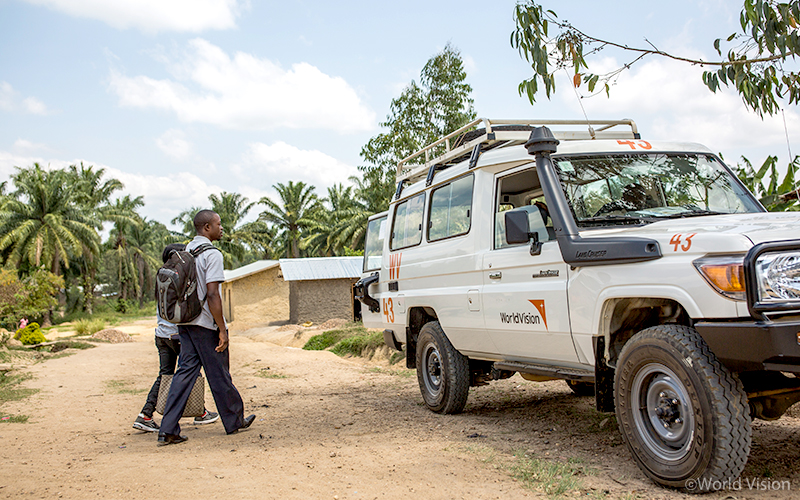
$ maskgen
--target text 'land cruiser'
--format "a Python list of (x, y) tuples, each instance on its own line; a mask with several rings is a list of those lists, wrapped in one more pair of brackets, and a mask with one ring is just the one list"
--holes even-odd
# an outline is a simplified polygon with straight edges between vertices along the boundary
[(741, 474), (751, 448), (751, 418), (778, 419), (800, 395), (800, 307), (800, 213), (769, 213), (715, 154), (701, 144), (642, 141), (632, 120), (546, 122), (478, 119), (399, 163), (397, 192), (386, 212), (372, 217), (368, 224), (363, 277), (356, 286), (365, 326), (383, 329), (386, 343), (400, 351), (405, 344), (408, 368), (416, 368), (424, 403), (435, 413), (457, 413), (465, 407), (470, 387), (518, 374), (531, 381), (563, 379), (578, 393), (594, 393), (598, 411), (615, 412), (622, 437), (643, 472), (659, 484), (680, 488), (734, 479)]

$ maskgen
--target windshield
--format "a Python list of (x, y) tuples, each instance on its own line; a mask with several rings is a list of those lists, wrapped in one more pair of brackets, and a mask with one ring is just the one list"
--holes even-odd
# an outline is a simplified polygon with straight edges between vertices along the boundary
[(554, 160), (566, 194), (579, 225), (589, 226), (601, 224), (652, 222), (662, 218), (672, 218), (716, 214), (759, 212), (764, 211), (736, 181), (714, 156), (702, 154), (662, 154), (655, 154), (578, 156)]

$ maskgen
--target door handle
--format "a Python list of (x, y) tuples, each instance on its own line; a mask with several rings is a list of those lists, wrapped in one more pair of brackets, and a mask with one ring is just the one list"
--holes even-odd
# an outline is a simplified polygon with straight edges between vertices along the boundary
[(498, 272), (500, 271), (496, 272), (489, 273), (489, 278), (495, 280), (501, 279), (502, 277), (502, 272)]

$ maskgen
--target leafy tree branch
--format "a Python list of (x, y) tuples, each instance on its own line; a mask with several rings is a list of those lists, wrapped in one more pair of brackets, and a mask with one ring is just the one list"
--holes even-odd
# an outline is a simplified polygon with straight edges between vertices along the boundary
[[(746, 106), (760, 115), (776, 113), (780, 108), (779, 100), (784, 99), (788, 105), (800, 103), (800, 74), (793, 64), (800, 53), (800, 37), (797, 32), (800, 21), (800, 0), (783, 3), (772, 0), (745, 0), (740, 16), (741, 32), (714, 41), (714, 48), (720, 59), (708, 61), (672, 54), (659, 49), (647, 40), (649, 48), (634, 47), (614, 41), (602, 39), (589, 34), (565, 21), (561, 21), (553, 10), (547, 10), (532, 0), (516, 4), (514, 14), (516, 27), (510, 38), (510, 43), (531, 66), (534, 75), (519, 84), (519, 95), (526, 94), (532, 104), (542, 86), (548, 99), (555, 91), (555, 72), (571, 67), (574, 87), (586, 84), (589, 92), (594, 92), (598, 85), (609, 95), (611, 86), (620, 73), (647, 56), (655, 55), (690, 64), (713, 68), (703, 72), (702, 82), (714, 93), (723, 85), (735, 87)], [(604, 74), (590, 73), (586, 58), (607, 48), (613, 48), (636, 54), (635, 58), (612, 71)], [(731, 44), (723, 55), (723, 44)]]

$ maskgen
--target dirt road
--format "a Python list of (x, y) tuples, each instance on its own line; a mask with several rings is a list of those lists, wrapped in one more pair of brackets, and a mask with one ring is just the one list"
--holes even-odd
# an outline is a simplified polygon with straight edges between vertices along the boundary
[[(592, 399), (573, 396), (563, 382), (531, 383), (516, 377), (473, 390), (464, 414), (443, 417), (424, 409), (414, 373), (341, 358), (327, 352), (308, 352), (240, 336), (232, 336), (231, 363), (234, 381), (243, 396), (246, 412), (258, 415), (251, 429), (226, 437), (220, 423), (195, 427), (188, 418), (181, 421), (189, 442), (157, 448), (155, 435), (134, 430), (131, 426), (158, 369), (150, 322), (142, 322), (121, 328), (135, 338), (134, 343), (108, 344), (28, 367), (34, 378), (24, 384), (41, 392), (23, 401), (6, 403), (0, 413), (30, 415), (28, 423), (0, 423), (0, 498), (234, 498), (243, 499), (292, 498), (353, 499), (416, 498), (435, 499), (544, 498), (564, 487), (566, 497), (603, 498), (692, 498), (654, 486), (638, 470), (623, 445), (612, 416), (594, 412)], [(800, 419), (794, 414), (775, 423), (757, 422), (754, 428), (754, 449), (742, 480), (759, 479), (761, 487), (776, 480), (789, 481), (791, 490), (748, 489), (747, 481), (740, 488), (707, 495), (702, 498), (798, 498), (800, 487)], [(211, 395), (207, 392), (207, 405), (213, 409)]]

